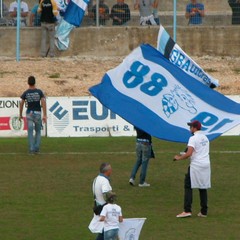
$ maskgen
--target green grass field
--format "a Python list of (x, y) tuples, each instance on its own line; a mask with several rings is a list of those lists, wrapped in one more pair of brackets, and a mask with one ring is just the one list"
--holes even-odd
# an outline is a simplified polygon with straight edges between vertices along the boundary
[(118, 203), (122, 208), (124, 217), (128, 218), (137, 217), (146, 217), (147, 219), (142, 229), (140, 240), (193, 240), (203, 239), (216, 240), (235, 240), (240, 239), (240, 210), (239, 206), (240, 196), (240, 137), (221, 137), (211, 142), (212, 183), (212, 187), (209, 191), (209, 214), (207, 218), (200, 218), (195, 215), (199, 212), (199, 202), (198, 191), (194, 190), (193, 217), (185, 219), (178, 219), (174, 216), (182, 211), (183, 199), (183, 180), (189, 161), (172, 162), (173, 156), (184, 149), (185, 145), (153, 139), (156, 158), (150, 161), (147, 180), (151, 184), (150, 188), (131, 187), (128, 183), (130, 172), (135, 161), (135, 137), (120, 137), (110, 138), (42, 138), (41, 154), (34, 156), (27, 154), (27, 138), (0, 138), (0, 240), (93, 240), (97, 236), (88, 231), (88, 225), (93, 215), (92, 211), (93, 199), (91, 188), (92, 180), (98, 174), (99, 164), (105, 161), (111, 163), (113, 170), (111, 184), (114, 190), (118, 195)]

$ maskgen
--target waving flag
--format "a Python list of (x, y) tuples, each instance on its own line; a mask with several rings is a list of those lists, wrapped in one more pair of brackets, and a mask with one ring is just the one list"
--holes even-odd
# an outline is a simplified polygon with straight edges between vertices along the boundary
[(78, 27), (80, 26), (84, 16), (89, 0), (70, 0), (70, 1), (67, 6), (64, 16), (59, 25), (57, 28), (55, 37), (56, 39), (55, 43), (56, 47), (60, 50), (66, 50), (69, 46), (69, 35), (71, 31), (74, 27)]
[(214, 88), (218, 86), (218, 80), (215, 79), (209, 75), (195, 62), (179, 47), (170, 36), (162, 25), (160, 25), (157, 44), (157, 49), (171, 62), (180, 68), (188, 74), (211, 88)]
[(189, 128), (186, 123), (192, 120), (199, 120), (202, 124), (204, 132), (211, 141), (240, 123), (240, 105), (208, 87), (187, 74), (168, 60), (157, 50), (149, 45), (142, 45), (137, 48), (128, 56), (124, 60), (120, 65), (106, 73), (103, 78), (101, 83), (89, 89), (92, 94), (105, 106), (132, 124), (141, 129), (158, 138), (170, 141), (181, 142), (186, 143), (190, 135)]

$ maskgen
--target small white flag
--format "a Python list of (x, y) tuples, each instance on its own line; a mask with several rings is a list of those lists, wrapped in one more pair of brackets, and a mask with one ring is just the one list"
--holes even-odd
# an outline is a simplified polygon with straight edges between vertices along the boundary
[(147, 218), (124, 218), (122, 223), (120, 223), (119, 234), (119, 239), (122, 240), (138, 240), (139, 238), (142, 227), (146, 219)]

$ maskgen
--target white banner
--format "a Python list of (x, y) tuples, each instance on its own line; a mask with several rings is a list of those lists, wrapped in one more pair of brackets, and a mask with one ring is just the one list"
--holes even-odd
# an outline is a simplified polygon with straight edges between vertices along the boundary
[[(127, 122), (107, 109), (104, 109), (100, 103), (93, 97), (63, 98), (48, 97), (47, 100), (48, 115), (47, 130), (49, 137), (63, 137), (76, 136), (80, 137), (91, 136), (135, 136), (136, 134), (132, 125)], [(0, 98), (0, 137), (8, 137), (27, 136), (26, 112), (26, 108), (24, 106), (23, 115), (23, 121), (18, 121), (20, 98), (16, 97), (12, 97), (10, 98)], [(240, 135), (240, 125), (239, 125), (224, 133), (223, 135)], [(226, 96), (236, 102), (240, 103), (240, 96), (236, 95), (232, 96)], [(43, 126), (42, 134), (44, 137), (45, 131), (45, 123)], [(73, 113), (82, 119), (77, 119), (73, 117)], [(76, 100), (80, 102), (72, 102)], [(72, 105), (79, 103), (80, 105)]]
[(97, 99), (93, 97), (58, 97), (48, 97), (47, 100), (48, 117), (47, 126), (47, 136), (52, 137), (78, 137), (101, 136), (135, 136), (135, 132), (133, 126), (111, 111), (105, 107), (101, 105)]
[(146, 219), (147, 218), (124, 218), (122, 223), (120, 223), (119, 234), (119, 239), (122, 240), (138, 240), (139, 238), (142, 227)]
[[(10, 98), (0, 98), (0, 137), (10, 137), (23, 136), (27, 136), (27, 131), (26, 112), (26, 108), (24, 105), (23, 114), (23, 120), (19, 122), (19, 113), (20, 97), (12, 97)], [(43, 136), (45, 132), (45, 131), (44, 127), (41, 133)]]
[[(234, 136), (238, 135), (239, 137), (240, 133), (240, 125), (238, 125), (236, 126), (223, 134), (223, 136)], [(233, 96), (229, 95), (227, 95), (225, 96), (232, 100), (238, 103), (240, 103), (240, 96), (238, 95), (231, 95)]]

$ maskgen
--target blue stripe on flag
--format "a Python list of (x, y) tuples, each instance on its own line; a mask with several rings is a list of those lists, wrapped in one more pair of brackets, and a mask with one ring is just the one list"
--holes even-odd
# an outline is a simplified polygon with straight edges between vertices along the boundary
[[(87, 0), (79, 0), (82, 1), (82, 4), (77, 5), (75, 2), (71, 1), (69, 3), (67, 7), (66, 11), (64, 15), (64, 20), (70, 24), (71, 24), (78, 27), (80, 26), (84, 16), (87, 5), (89, 1)], [(78, 6), (81, 5), (85, 6), (85, 9)]]
[(164, 55), (165, 51), (165, 46), (166, 48), (167, 42), (168, 42), (170, 37), (166, 30), (164, 29), (161, 36), (160, 40), (158, 44), (158, 48), (160, 52)]

